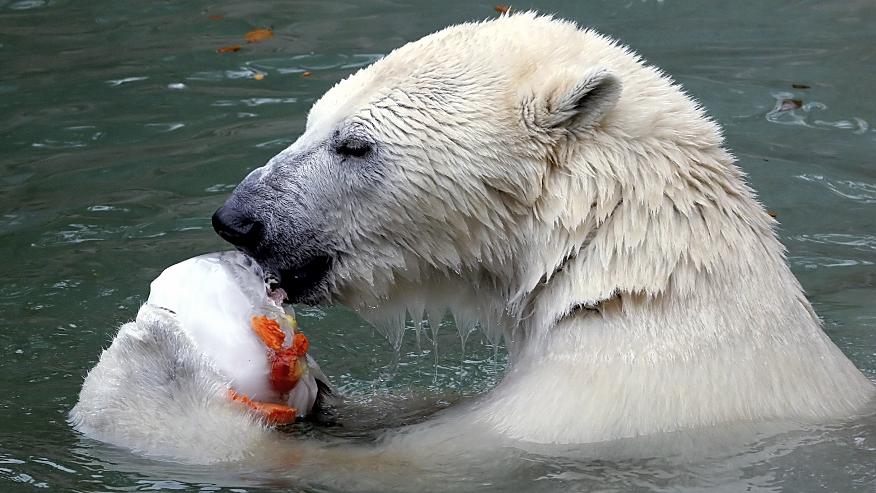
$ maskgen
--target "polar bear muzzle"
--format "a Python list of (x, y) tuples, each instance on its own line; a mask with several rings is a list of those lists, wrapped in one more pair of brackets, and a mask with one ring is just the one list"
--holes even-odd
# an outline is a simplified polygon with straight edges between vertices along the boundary
[[(268, 230), (259, 216), (245, 208), (237, 206), (233, 196), (212, 215), (212, 224), (218, 235), (241, 251), (255, 259), (269, 276), (278, 281), (280, 287), (284, 289), (290, 302), (308, 303), (315, 304), (322, 301), (325, 283), (333, 262), (332, 257), (314, 250), (311, 245), (298, 244), (294, 250), (295, 255), (278, 255), (272, 237), (276, 235)], [(306, 239), (312, 235), (301, 234)]]

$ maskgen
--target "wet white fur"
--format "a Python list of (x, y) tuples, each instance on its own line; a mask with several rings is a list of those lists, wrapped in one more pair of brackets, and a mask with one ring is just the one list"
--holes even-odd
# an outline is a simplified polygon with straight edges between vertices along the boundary
[(195, 345), (171, 313), (147, 304), (142, 307), (135, 322), (125, 324), (85, 380), (78, 402), (71, 412), (71, 421), (74, 427), (88, 437), (148, 455), (205, 463), (221, 460), (240, 460), (248, 457), (268, 443), (274, 434), (240, 405), (227, 399), (228, 381)]

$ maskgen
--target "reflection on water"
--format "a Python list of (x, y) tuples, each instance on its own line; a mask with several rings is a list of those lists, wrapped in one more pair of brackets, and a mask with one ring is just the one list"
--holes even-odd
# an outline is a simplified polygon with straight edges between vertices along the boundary
[[(873, 416), (801, 431), (728, 430), (573, 449), (533, 449), (514, 443), (465, 444), (454, 458), (435, 456), (428, 444), (401, 432), (383, 433), (465, 404), (499, 380), (507, 360), (478, 333), (470, 335), (463, 351), (456, 328), (446, 319), (434, 344), (410, 328), (397, 355), (372, 328), (342, 308), (301, 308), (298, 313), (322, 367), (349, 398), (337, 427), (302, 426), (291, 431), (291, 444), (323, 443), (326, 450), (225, 467), (197, 467), (152, 460), (80, 438), (65, 423), (84, 375), (120, 324), (131, 319), (148, 292), (148, 283), (166, 266), (197, 254), (226, 248), (211, 231), (208, 217), (242, 176), (297, 138), (311, 103), (339, 79), (405, 43), (446, 24), (495, 15), (493, 3), (377, 0), (366, 2), (144, 2), (12, 0), (0, 3), (0, 269), (0, 491), (149, 490), (256, 491), (290, 487), (319, 490), (480, 490), (511, 491), (666, 490), (875, 491), (876, 421)], [(876, 7), (870, 1), (720, 2), (632, 2), (551, 0), (537, 6), (617, 36), (678, 79), (726, 129), (726, 138), (768, 208), (777, 212), (792, 266), (826, 324), (826, 331), (868, 376), (876, 380), (876, 104), (869, 81), (876, 80), (872, 35)], [(244, 32), (270, 25), (276, 37), (262, 43), (243, 44)], [(217, 48), (241, 43), (239, 52), (219, 54)]]

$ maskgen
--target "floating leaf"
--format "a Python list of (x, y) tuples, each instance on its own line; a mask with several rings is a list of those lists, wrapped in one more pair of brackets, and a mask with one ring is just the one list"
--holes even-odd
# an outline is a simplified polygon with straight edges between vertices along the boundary
[(301, 73), (301, 77), (310, 77), (312, 74), (313, 73), (309, 71), (305, 71)]
[(217, 49), (217, 52), (221, 54), (227, 53), (231, 53), (239, 51), (241, 49), (241, 45), (231, 45), (227, 46), (221, 47)]
[(783, 99), (780, 106), (779, 111), (789, 111), (801, 108), (803, 104), (801, 99)]
[(510, 12), (511, 8), (510, 6), (502, 4), (496, 4), (494, 8), (497, 13), (502, 14), (507, 14)]
[(774, 218), (778, 217), (778, 213), (775, 211), (767, 211), (767, 213), (770, 217)]
[(225, 18), (221, 15), (210, 15), (209, 18), (210, 20), (215, 21), (219, 21)]
[(264, 41), (273, 37), (274, 35), (273, 30), (266, 28), (259, 28), (246, 33), (245, 38), (248, 43), (255, 43)]
[(797, 83), (793, 83), (792, 86), (792, 88), (797, 89), (809, 89), (812, 87), (811, 86), (804, 84)]

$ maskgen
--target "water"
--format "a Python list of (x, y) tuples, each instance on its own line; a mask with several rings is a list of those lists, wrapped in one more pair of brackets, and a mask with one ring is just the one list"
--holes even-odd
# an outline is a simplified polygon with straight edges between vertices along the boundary
[[(209, 228), (209, 216), (240, 178), (297, 138), (310, 104), (338, 79), (400, 45), (450, 23), (496, 15), (488, 2), (229, 2), (147, 2), (0, 0), (0, 347), (0, 491), (98, 491), (117, 490), (266, 491), (279, 488), (314, 490), (575, 490), (876, 491), (876, 421), (874, 417), (753, 440), (694, 456), (632, 444), (633, 450), (652, 450), (637, 458), (597, 448), (537, 450), (514, 447), (417, 465), (385, 459), (377, 463), (281, 463), (263, 467), (199, 467), (149, 460), (81, 438), (64, 422), (84, 376), (121, 323), (132, 319), (148, 293), (148, 282), (168, 265), (197, 254), (226, 248)], [(876, 8), (870, 1), (742, 2), (608, 1), (541, 1), (538, 7), (617, 36), (683, 83), (725, 127), (727, 139), (769, 209), (777, 212), (792, 266), (824, 321), (829, 335), (871, 379), (876, 379), (876, 134), (874, 29)], [(300, 308), (299, 317), (322, 367), (349, 398), (345, 428), (298, 429), (298, 435), (342, 441), (335, 447), (365, 450), (386, 429), (413, 422), (492, 387), (506, 361), (477, 332), (469, 338), (464, 354), (450, 319), (439, 333), (436, 353), (430, 340), (407, 335), (399, 357), (375, 331), (344, 308)], [(262, 44), (245, 44), (243, 34), (253, 28), (271, 26), (277, 35)], [(242, 44), (240, 52), (217, 54), (217, 47)]]

